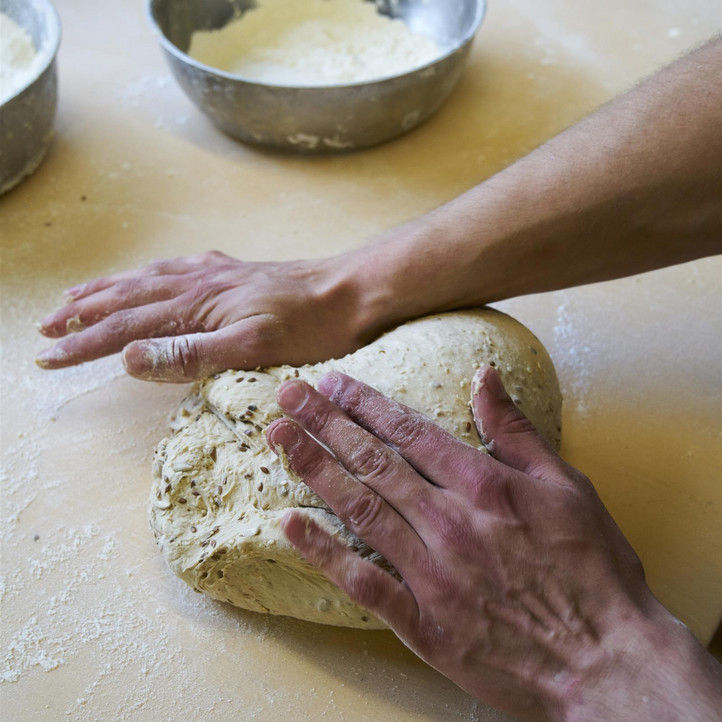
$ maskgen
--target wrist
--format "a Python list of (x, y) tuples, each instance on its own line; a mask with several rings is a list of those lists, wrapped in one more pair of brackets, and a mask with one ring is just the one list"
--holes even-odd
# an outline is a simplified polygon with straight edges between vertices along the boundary
[(703, 648), (688, 629), (653, 598), (646, 611), (621, 614), (622, 618), (606, 636), (599, 640), (596, 647), (579, 666), (582, 671), (564, 685), (557, 698), (558, 703), (549, 715), (553, 719), (569, 722), (595, 722), (612, 719), (668, 721), (686, 720), (703, 722), (715, 720), (722, 702), (722, 668)]

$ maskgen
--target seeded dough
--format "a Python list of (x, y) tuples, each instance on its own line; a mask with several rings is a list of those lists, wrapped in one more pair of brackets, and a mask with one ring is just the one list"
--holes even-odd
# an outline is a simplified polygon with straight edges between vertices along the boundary
[(171, 421), (172, 434), (157, 446), (153, 466), (153, 484), (149, 502), (150, 525), (169, 567), (197, 591), (242, 608), (335, 625), (373, 629), (384, 628), (383, 623), (355, 603), (297, 555), (283, 535), (279, 522), (288, 508), (300, 508), (364, 557), (395, 573), (386, 560), (351, 534), (315, 493), (288, 472), (266, 444), (263, 431), (280, 413), (275, 392), (282, 382), (295, 376), (315, 385), (323, 374), (335, 369), (350, 375), (428, 416), (460, 439), (486, 452), (475, 429), (469, 405), (473, 372), (482, 364), (496, 365), (511, 397), (555, 448), (560, 442), (561, 396), (552, 362), (538, 339), (515, 319), (494, 310), (481, 309), (435, 315), (407, 323), (344, 358), (298, 368), (286, 366), (254, 371), (228, 371), (197, 383)]

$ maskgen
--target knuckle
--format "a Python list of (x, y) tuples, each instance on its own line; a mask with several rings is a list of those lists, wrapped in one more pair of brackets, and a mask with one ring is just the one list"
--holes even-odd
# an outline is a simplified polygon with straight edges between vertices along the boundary
[(206, 264), (215, 264), (227, 261), (229, 257), (223, 253), (219, 251), (215, 250), (210, 250), (200, 254), (199, 259), (200, 262)]
[(515, 406), (511, 406), (505, 411), (500, 420), (500, 424), (505, 433), (516, 435), (536, 433), (536, 429), (528, 418)]
[(121, 309), (110, 314), (103, 322), (103, 326), (107, 333), (117, 334), (120, 337), (125, 338), (132, 330), (136, 324), (136, 314), (135, 309)]
[(308, 481), (313, 482), (313, 480), (323, 476), (326, 465), (326, 460), (323, 454), (318, 447), (312, 444), (305, 444), (302, 436), (298, 444), (292, 449), (287, 449), (286, 452), (289, 458), (293, 470), (301, 477), (304, 482)]
[(368, 394), (368, 389), (355, 379), (346, 378), (343, 382), (341, 388), (332, 395), (331, 399), (346, 411), (352, 414), (365, 404)]
[(180, 368), (185, 378), (195, 378), (199, 371), (202, 365), (202, 361), (198, 345), (185, 336), (178, 336), (171, 338), (170, 343), (169, 356), (172, 363)]
[(361, 487), (358, 493), (353, 495), (345, 504), (341, 514), (342, 519), (348, 528), (363, 540), (372, 535), (381, 515), (384, 503), (380, 497), (369, 489)]
[(136, 297), (143, 293), (144, 287), (142, 280), (138, 277), (123, 280), (115, 285), (114, 289), (114, 294), (118, 301), (123, 302)]
[(206, 305), (208, 289), (200, 285), (189, 289), (177, 299), (178, 303), (173, 303), (175, 311), (174, 316), (181, 328), (197, 330), (195, 329), (201, 329), (206, 331), (214, 330), (214, 325), (207, 322), (211, 309)]
[(425, 434), (426, 430), (422, 417), (418, 414), (410, 410), (404, 410), (399, 415), (395, 416), (389, 426), (385, 435), (389, 443), (396, 447), (402, 446), (407, 447), (412, 446), (422, 439)]
[(389, 473), (392, 463), (391, 451), (379, 444), (369, 443), (365, 443), (352, 452), (350, 456), (350, 463), (352, 472), (356, 475), (358, 479), (364, 483), (370, 482)]

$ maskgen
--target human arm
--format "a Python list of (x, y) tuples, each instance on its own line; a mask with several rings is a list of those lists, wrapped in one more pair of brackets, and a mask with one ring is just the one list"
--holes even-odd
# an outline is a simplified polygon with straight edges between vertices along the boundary
[(718, 37), (616, 99), (470, 191), (425, 216), (387, 234), (375, 244), (356, 253), (356, 273), (372, 291), (365, 299), (368, 317), (382, 328), (424, 313), (489, 303), (508, 298), (627, 276), (722, 252), (722, 41)]
[(290, 469), (326, 500), (348, 528), (393, 563), (402, 581), (360, 557), (296, 510), (284, 518), (284, 530), (298, 551), (356, 601), (387, 622), (407, 646), (465, 690), (489, 704), (524, 719), (579, 720), (715, 721), (722, 706), (722, 669), (683, 626), (658, 602), (646, 585), (640, 561), (606, 511), (588, 479), (566, 464), (549, 448), (507, 396), (496, 370), (487, 367), (476, 373), (471, 408), (481, 437), (494, 453), (490, 457), (456, 439), (419, 414), (338, 373), (323, 378), (317, 392), (299, 380), (286, 383), (279, 391), (280, 406), (292, 417), (273, 422), (266, 433), (272, 448), (286, 456)]
[(59, 368), (124, 350), (124, 362), (130, 374), (150, 380), (187, 381), (222, 369), (316, 361), (352, 351), (386, 329), (415, 316), (628, 275), (719, 252), (722, 235), (722, 82), (719, 71), (722, 43), (717, 39), (656, 75), (465, 194), (429, 214), (389, 232), (364, 248), (332, 258), (284, 263), (246, 263), (215, 253), (167, 261), (70, 289), (70, 303), (43, 321), (40, 332), (60, 341), (38, 359), (44, 368)]

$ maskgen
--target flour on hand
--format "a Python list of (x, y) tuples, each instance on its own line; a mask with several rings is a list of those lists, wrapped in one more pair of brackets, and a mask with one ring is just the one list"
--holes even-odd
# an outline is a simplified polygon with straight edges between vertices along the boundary
[(340, 538), (357, 553), (395, 574), (384, 558), (349, 532), (318, 495), (288, 472), (266, 444), (263, 430), (281, 414), (275, 395), (282, 382), (296, 376), (314, 385), (326, 373), (337, 370), (365, 382), (390, 397), (425, 414), (455, 436), (485, 452), (474, 425), (469, 405), (473, 373), (482, 364), (495, 365), (514, 401), (552, 446), (559, 447), (562, 401), (553, 364), (539, 340), (519, 322), (491, 308), (433, 315), (407, 323), (346, 357), (296, 369), (286, 366), (254, 371), (228, 371), (198, 383), (177, 412), (172, 423), (173, 434), (158, 445), (153, 464), (153, 484), (149, 502), (150, 525), (169, 567), (198, 592), (246, 609), (341, 626), (383, 629), (383, 623), (355, 604), (320, 572), (302, 560), (285, 538), (279, 523), (288, 509), (299, 509)]

